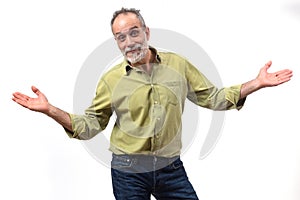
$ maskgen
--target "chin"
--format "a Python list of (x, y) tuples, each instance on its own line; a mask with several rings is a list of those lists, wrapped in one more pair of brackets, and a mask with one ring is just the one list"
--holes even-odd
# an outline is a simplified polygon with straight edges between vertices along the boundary
[(139, 62), (144, 58), (140, 57), (140, 55), (138, 55), (137, 58), (130, 57), (126, 57), (126, 58), (131, 64), (135, 64)]

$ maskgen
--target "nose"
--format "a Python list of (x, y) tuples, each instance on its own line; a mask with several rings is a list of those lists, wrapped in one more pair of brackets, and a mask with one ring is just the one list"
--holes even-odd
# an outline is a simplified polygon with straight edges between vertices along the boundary
[(134, 44), (134, 40), (128, 35), (126, 35), (126, 38), (125, 43), (124, 41), (126, 47), (132, 47)]

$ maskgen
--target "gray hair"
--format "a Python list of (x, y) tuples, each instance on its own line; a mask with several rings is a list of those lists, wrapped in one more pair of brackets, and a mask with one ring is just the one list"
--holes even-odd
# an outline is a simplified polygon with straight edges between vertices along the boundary
[(111, 27), (112, 27), (115, 20), (118, 15), (123, 14), (131, 13), (135, 14), (141, 23), (142, 27), (146, 27), (145, 21), (144, 20), (141, 14), (140, 15), (140, 10), (138, 10), (134, 8), (123, 8), (123, 7), (119, 10), (115, 11), (111, 20)]

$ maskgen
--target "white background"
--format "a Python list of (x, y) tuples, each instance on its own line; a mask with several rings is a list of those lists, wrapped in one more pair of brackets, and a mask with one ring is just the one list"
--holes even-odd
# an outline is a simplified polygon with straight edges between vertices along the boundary
[(34, 96), (30, 89), (30, 85), (36, 85), (45, 93), (51, 103), (67, 111), (72, 112), (73, 93), (75, 81), (82, 64), (91, 52), (103, 42), (111, 37), (110, 20), (113, 12), (122, 7), (134, 7), (140, 9), (149, 27), (168, 29), (181, 33), (198, 43), (208, 54), (215, 64), (226, 86), (245, 82), (255, 77), (262, 66), (269, 60), (273, 61), (272, 71), (289, 68), (294, 71), (293, 80), (281, 86), (261, 90), (248, 97), (245, 107), (239, 111), (227, 111), (221, 138), (212, 153), (202, 161), (198, 159), (205, 132), (205, 116), (209, 116), (209, 112), (201, 109), (203, 121), (200, 116), (200, 131), (191, 147), (182, 158), (191, 181), (201, 199), (210, 200), (230, 199), (235, 200), (263, 200), (267, 199), (278, 200), (300, 200), (300, 176), (299, 93), (300, 11), (300, 1), (282, 0), (262, 0), (242, 1), (236, 0), (184, 1), (180, 0), (166, 1), (153, 0), (149, 1), (127, 0), (99, 1), (94, 0), (76, 1), (30, 1), (13, 0), (0, 2), (0, 118), (1, 127), (0, 138), (0, 199), (11, 200), (23, 199), (40, 200), (80, 200), (113, 199), (110, 175), (110, 169), (97, 162), (84, 148), (80, 141), (69, 139), (62, 128), (51, 119), (39, 113), (31, 112), (14, 103), (11, 98), (13, 92), (18, 91)]

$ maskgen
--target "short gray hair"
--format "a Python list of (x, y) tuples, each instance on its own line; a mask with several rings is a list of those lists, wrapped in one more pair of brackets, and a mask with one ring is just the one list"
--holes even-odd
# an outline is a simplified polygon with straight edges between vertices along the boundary
[(146, 27), (145, 21), (144, 20), (141, 14), (140, 15), (140, 10), (138, 10), (134, 8), (123, 8), (123, 7), (119, 10), (115, 11), (111, 20), (111, 27), (112, 27), (115, 20), (118, 15), (123, 14), (131, 13), (135, 14), (141, 23), (142, 27)]

